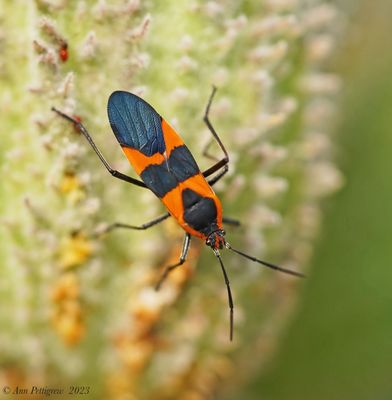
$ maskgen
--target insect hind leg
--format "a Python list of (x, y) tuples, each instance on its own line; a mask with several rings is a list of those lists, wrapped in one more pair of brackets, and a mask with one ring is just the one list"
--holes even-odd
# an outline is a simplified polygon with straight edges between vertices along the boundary
[(51, 110), (57, 113), (61, 117), (70, 122), (74, 124), (78, 131), (82, 133), (89, 143), (105, 167), (112, 176), (119, 179), (138, 186), (141, 187), (146, 188), (145, 183), (122, 173), (112, 168), (103, 155), (95, 143), (88, 131), (81, 122), (64, 113), (56, 108), (52, 107)]

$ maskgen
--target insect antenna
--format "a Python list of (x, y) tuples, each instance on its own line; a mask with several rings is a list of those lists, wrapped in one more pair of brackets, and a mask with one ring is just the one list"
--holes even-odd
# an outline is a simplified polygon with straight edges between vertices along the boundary
[(227, 290), (228, 298), (228, 302), (230, 310), (230, 341), (234, 340), (233, 339), (233, 325), (234, 311), (234, 307), (230, 284), (226, 271), (218, 250), (217, 249), (213, 249), (215, 256), (218, 258), (223, 274)]
[(258, 259), (232, 247), (227, 241), (226, 244), (226, 248), (250, 260), (258, 263), (264, 265), (264, 266), (269, 268), (275, 270), (288, 274), (298, 277), (304, 278), (305, 276), (304, 274), (299, 272), (284, 268), (268, 262)]

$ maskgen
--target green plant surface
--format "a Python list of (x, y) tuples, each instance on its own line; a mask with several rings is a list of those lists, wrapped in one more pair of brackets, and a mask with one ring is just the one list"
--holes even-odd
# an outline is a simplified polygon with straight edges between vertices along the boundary
[(389, 1), (363, 1), (349, 19), (349, 27), (337, 61), (337, 67), (345, 78), (344, 98), (341, 104), (342, 116), (337, 132), (340, 144), (340, 164), (346, 178), (345, 188), (328, 204), (324, 228), (311, 264), (313, 268), (303, 292), (302, 305), (290, 329), (284, 336), (279, 353), (262, 378), (257, 379), (240, 397), (244, 399), (287, 400), (386, 400), (392, 398), (391, 368), (392, 364), (392, 248), (391, 244), (392, 200), (392, 77), (391, 73), (392, 55), (390, 44), (392, 6)]

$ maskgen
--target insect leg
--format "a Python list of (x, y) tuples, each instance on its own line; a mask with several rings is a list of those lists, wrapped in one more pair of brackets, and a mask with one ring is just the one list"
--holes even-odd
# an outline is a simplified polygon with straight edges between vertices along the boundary
[(101, 234), (107, 233), (114, 230), (115, 229), (120, 228), (136, 230), (145, 230), (151, 227), (156, 225), (170, 217), (170, 213), (167, 212), (151, 221), (150, 221), (139, 226), (135, 226), (127, 224), (121, 223), (114, 223), (109, 225), (105, 228), (98, 233)]
[(211, 138), (207, 144), (205, 146), (203, 150), (202, 155), (209, 159), (210, 159), (216, 162), (220, 160), (215, 156), (209, 153), (209, 149), (213, 142), (213, 138)]
[(241, 223), (239, 220), (228, 217), (223, 217), (222, 220), (223, 224), (234, 226), (238, 227), (239, 225), (240, 227)]
[(223, 169), (215, 176), (208, 181), (209, 185), (211, 186), (213, 185), (221, 179), (228, 171), (228, 165), (225, 165)]
[(179, 260), (177, 263), (166, 267), (155, 287), (156, 290), (159, 290), (162, 284), (167, 277), (170, 272), (174, 269), (181, 265), (185, 262), (190, 246), (190, 241), (191, 237), (190, 234), (186, 233), (184, 239), (182, 250)]
[[(208, 102), (203, 120), (206, 124), (208, 128), (217, 142), (219, 146), (224, 153), (225, 157), (216, 163), (210, 168), (203, 172), (203, 177), (207, 177), (217, 171), (221, 168), (227, 165), (229, 161), (229, 157), (227, 152), (222, 142), (214, 128), (209, 119), (209, 113), (213, 98), (216, 92), (217, 88), (214, 86)], [(209, 145), (207, 147), (203, 154), (207, 153)]]
[(122, 173), (112, 168), (106, 160), (96, 145), (86, 128), (80, 122), (64, 113), (60, 111), (53, 107), (52, 106), (52, 111), (56, 112), (60, 116), (65, 119), (74, 124), (77, 129), (82, 133), (89, 143), (105, 167), (109, 172), (113, 176), (119, 179), (136, 185), (142, 187), (146, 188), (145, 183)]

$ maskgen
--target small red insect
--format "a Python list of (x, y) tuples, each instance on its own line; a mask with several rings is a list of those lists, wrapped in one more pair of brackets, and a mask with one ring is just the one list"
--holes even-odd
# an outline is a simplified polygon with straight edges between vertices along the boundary
[[(299, 277), (304, 277), (302, 273), (283, 268), (256, 258), (232, 247), (225, 238), (224, 224), (239, 225), (238, 221), (223, 216), (221, 202), (211, 187), (228, 172), (229, 155), (209, 119), (209, 112), (216, 88), (214, 87), (205, 112), (204, 121), (223, 152), (225, 156), (205, 171), (201, 172), (193, 156), (178, 134), (174, 130), (147, 102), (135, 95), (124, 91), (112, 92), (108, 102), (108, 114), (111, 127), (126, 156), (142, 180), (138, 180), (113, 169), (103, 156), (86, 129), (77, 118), (73, 118), (53, 108), (56, 113), (72, 123), (86, 138), (108, 171), (115, 177), (141, 187), (150, 189), (162, 202), (169, 212), (141, 226), (136, 226), (119, 223), (110, 225), (106, 231), (116, 228), (124, 228), (142, 230), (149, 228), (172, 216), (185, 231), (183, 248), (178, 262), (166, 268), (156, 286), (157, 290), (171, 271), (184, 263), (189, 250), (191, 237), (197, 237), (205, 241), (206, 245), (211, 247), (220, 264), (227, 289), (230, 312), (230, 341), (233, 336), (233, 314), (234, 306), (228, 277), (219, 251), (225, 248), (266, 267)], [(212, 178), (206, 179), (214, 174)]]
[(63, 41), (61, 44), (58, 54), (62, 62), (66, 62), (68, 60), (69, 54), (68, 50), (68, 46), (67, 42)]

